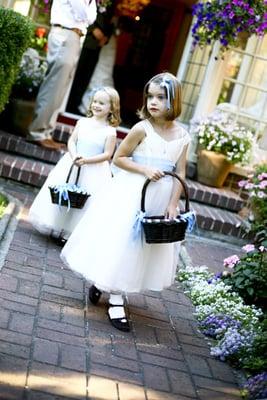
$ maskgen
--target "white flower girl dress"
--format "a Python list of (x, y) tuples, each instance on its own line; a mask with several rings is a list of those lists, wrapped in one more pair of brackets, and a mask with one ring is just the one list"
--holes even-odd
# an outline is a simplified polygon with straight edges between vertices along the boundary
[[(142, 174), (119, 170), (108, 187), (92, 199), (91, 203), (84, 216), (75, 229), (63, 249), (61, 255), (64, 262), (73, 270), (81, 274), (100, 290), (126, 292), (124, 293), (139, 292), (147, 289), (159, 291), (171, 285), (175, 277), (178, 255), (177, 243), (163, 244), (146, 244), (141, 230), (135, 231), (136, 216), (140, 210), (141, 194), (142, 188), (146, 179)], [(178, 139), (170, 141), (165, 140), (157, 134), (149, 121), (145, 119), (142, 123), (146, 133), (146, 137), (136, 148), (132, 156), (133, 160), (139, 163), (157, 167), (163, 170), (172, 171), (177, 163), (185, 145), (189, 143), (190, 138), (187, 132), (181, 127), (181, 133)], [(145, 205), (147, 215), (157, 215), (164, 214), (169, 201), (172, 189), (173, 177), (166, 176), (156, 182), (151, 182), (148, 186)]]
[[(90, 203), (99, 189), (106, 185), (108, 185), (112, 178), (109, 162), (107, 161), (91, 164), (86, 164), (81, 167), (78, 185), (85, 191), (91, 194), (82, 209), (69, 208), (55, 204), (51, 202), (49, 186), (53, 186), (65, 183), (72, 163), (72, 160), (69, 153), (66, 153), (60, 160), (51, 172), (35, 199), (29, 211), (28, 219), (35, 228), (42, 233), (49, 234), (56, 237), (61, 236), (66, 238), (70, 235), (74, 228), (90, 206)], [(75, 128), (78, 130), (78, 137), (76, 145), (77, 149), (77, 154), (86, 158), (103, 152), (106, 140), (109, 135), (116, 136), (116, 128), (108, 126), (96, 128), (92, 131), (89, 118), (84, 117), (79, 120)], [(70, 183), (74, 183), (78, 169), (74, 165), (70, 178)]]

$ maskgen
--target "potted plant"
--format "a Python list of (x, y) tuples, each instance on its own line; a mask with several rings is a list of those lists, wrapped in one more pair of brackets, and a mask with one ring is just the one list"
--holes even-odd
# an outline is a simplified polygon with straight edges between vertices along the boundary
[(231, 165), (238, 163), (242, 165), (248, 164), (251, 158), (254, 138), (251, 130), (238, 124), (231, 115), (219, 110), (217, 110), (205, 118), (194, 121), (193, 134), (197, 134), (199, 147), (198, 152), (198, 161), (197, 168), (198, 180), (203, 183), (212, 186), (219, 187), (223, 186), (225, 180), (231, 168)]
[(16, 134), (24, 136), (27, 134), (27, 129), (32, 120), (35, 104), (35, 100), (40, 86), (44, 78), (47, 69), (47, 65), (46, 61), (40, 58), (38, 51), (32, 48), (28, 48), (23, 55), (18, 75), (12, 89), (10, 100), (11, 105), (12, 123), (12, 128)]
[(267, 29), (266, 15), (267, 9), (267, 0), (211, 0), (209, 1), (201, 1), (193, 6), (193, 14), (195, 17), (194, 23), (192, 28), (193, 46), (198, 45), (202, 47), (206, 45), (213, 45), (215, 41), (219, 40), (221, 48), (221, 54), (228, 50), (230, 46), (240, 46), (240, 33), (246, 33), (247, 37), (254, 35), (263, 36)]

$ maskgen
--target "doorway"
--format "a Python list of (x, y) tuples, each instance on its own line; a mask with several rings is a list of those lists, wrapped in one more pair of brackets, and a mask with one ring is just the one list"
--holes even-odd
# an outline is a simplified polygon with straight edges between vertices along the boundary
[(117, 38), (117, 55), (114, 70), (114, 80), (116, 89), (119, 91), (121, 97), (122, 119), (124, 125), (129, 126), (138, 121), (136, 114), (136, 110), (142, 106), (142, 94), (144, 85), (153, 75), (167, 70), (176, 74), (182, 52), (190, 26), (192, 18), (191, 11), (183, 2), (175, 0), (152, 0), (143, 10), (138, 19), (130, 19), (122, 20), (122, 29), (121, 33)]

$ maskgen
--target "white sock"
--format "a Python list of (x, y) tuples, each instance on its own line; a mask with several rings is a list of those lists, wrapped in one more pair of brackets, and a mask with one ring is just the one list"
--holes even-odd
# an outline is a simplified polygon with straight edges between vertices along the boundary
[(123, 317), (124, 318), (125, 316), (124, 306), (124, 302), (121, 294), (110, 294), (109, 303), (110, 305), (111, 303), (112, 307), (109, 307), (108, 312), (111, 319), (121, 318), (124, 323)]
[(109, 304), (114, 305), (123, 306), (124, 304), (124, 302), (121, 294), (110, 294), (109, 303)]
[(125, 313), (124, 308), (123, 306), (111, 306), (113, 307), (109, 307), (108, 312), (111, 319), (115, 319), (119, 318), (123, 320), (121, 321), (124, 322), (126, 321), (125, 317), (126, 317)]

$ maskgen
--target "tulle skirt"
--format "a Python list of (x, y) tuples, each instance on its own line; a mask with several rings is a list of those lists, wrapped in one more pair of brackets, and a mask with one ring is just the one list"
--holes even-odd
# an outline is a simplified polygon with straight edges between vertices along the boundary
[[(28, 218), (32, 225), (40, 232), (44, 234), (48, 234), (56, 237), (61, 236), (68, 238), (80, 220), (87, 211), (94, 196), (102, 187), (109, 184), (112, 178), (109, 164), (107, 161), (100, 163), (84, 165), (81, 168), (79, 180), (78, 184), (87, 192), (91, 194), (82, 209), (76, 209), (72, 208), (68, 211), (67, 207), (57, 205), (52, 203), (50, 193), (49, 186), (66, 183), (65, 182), (72, 163), (69, 153), (66, 153), (60, 160), (50, 173), (47, 179), (37, 195), (29, 211)], [(69, 182), (74, 184), (78, 168), (74, 166)]]
[[(138, 232), (134, 228), (137, 214), (140, 209), (141, 192), (145, 178), (141, 175), (124, 171), (117, 173), (109, 185), (93, 199), (84, 216), (76, 227), (62, 251), (61, 256), (64, 262), (73, 270), (82, 275), (101, 290), (128, 293), (138, 292), (148, 289), (158, 291), (171, 285), (174, 281), (178, 259), (179, 249), (179, 243), (163, 244), (146, 244), (141, 228)], [(157, 182), (149, 184), (146, 197), (146, 213), (152, 215), (164, 214), (170, 198), (173, 182), (171, 177), (165, 177)]]

